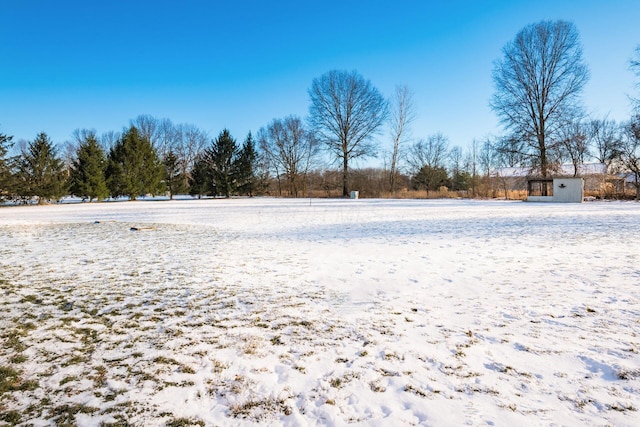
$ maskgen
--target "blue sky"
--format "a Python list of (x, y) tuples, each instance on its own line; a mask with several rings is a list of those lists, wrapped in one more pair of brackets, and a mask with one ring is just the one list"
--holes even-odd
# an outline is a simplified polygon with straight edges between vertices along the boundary
[[(0, 131), (28, 141), (44, 130), (57, 144), (69, 139), (74, 128), (94, 128), (99, 133), (120, 129), (141, 113), (178, 122), (193, 123), (215, 135), (226, 126), (239, 141), (274, 119), (292, 114), (306, 117), (308, 110), (308, 89), (313, 79), (332, 69), (357, 70), (386, 96), (391, 96), (396, 85), (407, 84), (415, 93), (417, 119), (412, 127), (415, 139), (439, 132), (449, 137), (451, 144), (466, 147), (475, 138), (480, 140), (500, 132), (497, 119), (488, 106), (493, 89), (491, 77), (493, 61), (501, 57), (501, 49), (525, 25), (545, 19), (573, 20), (579, 31), (592, 78), (583, 92), (586, 109), (593, 114), (624, 121), (630, 114), (628, 95), (634, 94), (634, 77), (627, 67), (635, 46), (640, 44), (640, 0), (580, 1), (491, 1), (332, 1), (140, 1), (0, 0)], [(389, 145), (386, 133), (378, 136), (383, 150)]]

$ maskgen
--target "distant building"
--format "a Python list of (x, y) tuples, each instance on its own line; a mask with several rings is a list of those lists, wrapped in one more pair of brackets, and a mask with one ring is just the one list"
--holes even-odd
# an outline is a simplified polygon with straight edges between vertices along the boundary
[(546, 202), (569, 203), (581, 203), (584, 199), (584, 180), (581, 178), (571, 177), (569, 178), (531, 178), (527, 180), (527, 201), (532, 202)]

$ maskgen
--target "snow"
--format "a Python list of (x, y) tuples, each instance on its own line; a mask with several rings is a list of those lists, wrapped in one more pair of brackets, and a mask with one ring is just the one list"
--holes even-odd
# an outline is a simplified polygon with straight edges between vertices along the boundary
[(539, 204), (506, 201), (422, 200), (290, 200), (260, 198), (252, 199), (119, 202), (0, 208), (0, 366), (20, 371), (20, 379), (0, 398), (0, 421), (16, 410), (21, 422), (41, 426), (67, 421), (82, 426), (110, 425), (125, 421), (135, 425), (377, 425), (602, 425), (633, 426), (640, 425), (640, 207), (637, 203)]

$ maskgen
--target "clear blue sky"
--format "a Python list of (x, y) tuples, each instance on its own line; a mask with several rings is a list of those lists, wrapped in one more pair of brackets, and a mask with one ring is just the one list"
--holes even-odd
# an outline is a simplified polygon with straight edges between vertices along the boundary
[[(55, 143), (65, 142), (75, 128), (94, 128), (99, 133), (121, 129), (140, 113), (194, 124), (215, 135), (226, 126), (239, 141), (250, 131), (255, 132), (272, 119), (292, 114), (304, 117), (308, 114), (308, 89), (313, 78), (333, 69), (357, 70), (388, 97), (397, 84), (407, 84), (414, 91), (418, 117), (412, 128), (415, 139), (440, 131), (455, 145), (466, 147), (470, 142), (499, 132), (496, 116), (487, 106), (493, 90), (491, 75), (493, 61), (501, 57), (501, 49), (525, 25), (545, 19), (573, 20), (581, 35), (585, 58), (593, 75), (584, 92), (585, 107), (593, 114), (624, 121), (630, 114), (628, 95), (634, 94), (634, 77), (627, 67), (635, 46), (640, 44), (640, 0), (438, 1), (348, 1), (188, 1), (0, 0), (0, 132), (31, 141), (39, 131), (46, 131)], [(383, 149), (389, 144), (385, 133), (379, 137)]]

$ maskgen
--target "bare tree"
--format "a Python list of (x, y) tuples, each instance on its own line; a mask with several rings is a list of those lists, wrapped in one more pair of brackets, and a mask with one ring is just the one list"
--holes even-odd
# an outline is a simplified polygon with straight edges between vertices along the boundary
[(557, 133), (562, 125), (567, 119), (579, 116), (581, 112), (580, 93), (589, 78), (589, 71), (583, 59), (578, 32), (573, 23), (558, 21), (544, 21), (526, 26), (503, 49), (503, 59), (495, 62), (493, 73), (495, 91), (490, 105), (498, 115), (505, 128), (511, 135), (511, 140), (517, 143), (512, 149), (520, 151), (531, 159), (535, 159), (535, 165), (543, 177), (547, 176), (549, 169), (550, 144), (557, 142)]
[[(640, 79), (640, 45), (638, 45), (635, 50), (635, 54), (633, 58), (631, 59), (630, 64), (631, 69)], [(631, 98), (635, 101), (636, 109), (640, 111), (640, 98)], [(640, 82), (638, 82), (636, 87), (640, 87)]]
[(573, 167), (573, 176), (576, 177), (578, 176), (579, 165), (584, 164), (585, 160), (589, 154), (589, 148), (585, 126), (582, 122), (576, 121), (568, 122), (560, 129), (560, 144), (563, 149), (562, 151), (569, 159)]
[(626, 127), (623, 140), (621, 156), (621, 163), (624, 168), (633, 175), (634, 181), (634, 185), (636, 190), (635, 199), (640, 201), (640, 115), (636, 115)]
[(336, 70), (332, 70), (313, 80), (309, 92), (311, 104), (310, 109), (310, 123), (319, 140), (324, 143), (336, 160), (342, 162), (343, 188), (343, 196), (349, 196), (349, 162), (354, 159), (375, 156), (376, 152), (376, 147), (371, 138), (378, 132), (388, 115), (388, 103), (374, 86), (355, 71), (350, 72)]
[(436, 183), (442, 175), (442, 172), (445, 168), (447, 157), (449, 153), (449, 146), (448, 139), (440, 133), (429, 136), (426, 140), (421, 139), (414, 143), (409, 149), (407, 154), (406, 161), (410, 168), (411, 174), (414, 178), (419, 176), (421, 182), (428, 192), (431, 189), (435, 189)]
[(449, 150), (448, 156), (451, 172), (451, 184), (450, 188), (454, 191), (467, 190), (471, 182), (472, 175), (468, 172), (471, 166), (467, 161), (468, 160), (463, 154), (462, 148), (458, 146), (454, 146)]
[(207, 144), (208, 134), (194, 125), (190, 124), (179, 124), (174, 127), (174, 142), (173, 149), (179, 161), (182, 174), (188, 181), (189, 173), (193, 168), (198, 155), (203, 152)]
[(318, 145), (312, 133), (307, 130), (299, 116), (289, 116), (283, 119), (275, 119), (265, 128), (261, 128), (258, 133), (258, 144), (279, 180), (280, 171), (286, 176), (290, 195), (297, 197), (301, 182), (308, 172), (318, 150)]
[(100, 140), (100, 144), (104, 151), (108, 153), (111, 149), (121, 137), (121, 132), (111, 131), (107, 131), (101, 135)]
[(398, 178), (398, 169), (399, 161), (401, 157), (402, 146), (410, 137), (411, 133), (409, 127), (411, 123), (415, 120), (415, 108), (413, 100), (413, 93), (407, 85), (396, 86), (394, 95), (390, 104), (390, 131), (393, 145), (392, 149), (390, 165), (389, 183), (391, 193), (395, 192)]
[(144, 114), (138, 116), (134, 119), (130, 120), (130, 126), (135, 127), (137, 130), (141, 138), (146, 139), (150, 142), (153, 148), (158, 152), (159, 152), (157, 145), (158, 141), (158, 136), (159, 120), (150, 115)]
[(179, 136), (176, 131), (176, 127), (169, 118), (165, 118), (157, 121), (157, 127), (155, 131), (156, 141), (155, 149), (162, 160), (171, 150), (175, 153), (179, 140)]
[(621, 128), (616, 122), (605, 117), (602, 119), (594, 119), (589, 121), (586, 127), (587, 141), (591, 148), (591, 156), (597, 161), (605, 165), (606, 173), (609, 173), (612, 163), (619, 158), (621, 152), (622, 146)]

